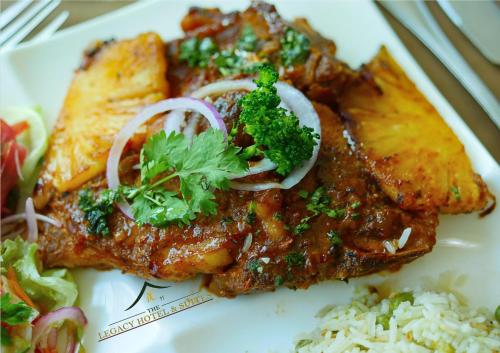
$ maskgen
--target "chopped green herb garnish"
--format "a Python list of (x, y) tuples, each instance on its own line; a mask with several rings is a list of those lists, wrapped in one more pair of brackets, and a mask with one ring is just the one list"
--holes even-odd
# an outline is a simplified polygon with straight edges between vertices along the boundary
[(207, 67), (211, 57), (218, 51), (217, 46), (215, 42), (209, 37), (201, 39), (201, 40), (195, 37), (186, 40), (180, 45), (180, 49), (179, 60), (182, 61), (187, 62), (190, 67), (200, 67), (204, 68)]
[(312, 194), (309, 202), (307, 205), (307, 209), (315, 215), (320, 215), (318, 214), (323, 213), (332, 218), (337, 218), (337, 219), (345, 217), (345, 209), (341, 208), (335, 209), (330, 208), (331, 199), (328, 195), (324, 187), (318, 187)]
[(361, 203), (360, 201), (356, 201), (351, 204), (351, 209), (356, 209), (360, 207)]
[(310, 51), (310, 42), (308, 38), (303, 34), (291, 28), (287, 28), (281, 41), (281, 61), (284, 66), (292, 66), (298, 63), (304, 63), (307, 59), (309, 55)]
[(274, 283), (276, 287), (278, 287), (284, 284), (284, 280), (282, 276), (279, 275), (275, 277)]
[(298, 225), (294, 228), (294, 233), (295, 235), (299, 235), (312, 227), (308, 224), (308, 223), (311, 218), (312, 217), (306, 217), (302, 218)]
[(292, 252), (288, 254), (284, 258), (289, 267), (301, 267), (305, 265), (306, 260), (304, 255), (300, 253), (296, 252)]
[(494, 313), (495, 319), (498, 320), (496, 321), (500, 323), (500, 305), (498, 306), (497, 307), (495, 311), (495, 315)]
[[(122, 193), (127, 199), (132, 200), (132, 208), (136, 222), (140, 225), (147, 223), (157, 227), (163, 227), (173, 223), (178, 225), (189, 224), (191, 220), (195, 219), (197, 214), (213, 215), (217, 213), (217, 206), (214, 193), (215, 189), (228, 189), (229, 176), (242, 173), (248, 168), (247, 162), (239, 156), (239, 148), (227, 143), (220, 131), (211, 128), (194, 137), (191, 144), (184, 135), (173, 132), (168, 136), (163, 131), (149, 138), (141, 151), (141, 176), (142, 186), (137, 188), (129, 187), (123, 189)], [(180, 182), (180, 188), (170, 190), (165, 188), (164, 183), (177, 177)]]
[(261, 64), (257, 62), (255, 63), (251, 63), (246, 60), (241, 56), (232, 51), (222, 51), (215, 56), (214, 62), (223, 76), (231, 75), (235, 75), (243, 73), (246, 74), (251, 74), (257, 71)]
[(273, 214), (273, 219), (276, 220), (281, 221), (283, 218), (282, 214), (278, 212), (277, 212)]
[(12, 326), (29, 323), (30, 319), (31, 319), (35, 312), (32, 308), (22, 301), (15, 303), (11, 302), (11, 297), (9, 293), (3, 293), (0, 298), (0, 313), (2, 326), (1, 327), (1, 341), (2, 345), (7, 346), (12, 345), (12, 339), (8, 331), (4, 326), (4, 324)]
[(255, 145), (262, 148), (265, 156), (277, 165), (276, 172), (282, 175), (287, 175), (295, 168), (311, 157), (315, 146), (319, 137), (312, 128), (300, 126), (299, 121), (295, 114), (278, 106), (281, 100), (274, 85), (278, 80), (278, 73), (273, 67), (267, 64), (262, 64), (259, 69), (259, 75), (256, 81), (257, 89), (245, 95), (239, 102), (242, 109), (239, 121), (244, 124), (244, 131), (253, 137)]
[(79, 207), (84, 213), (84, 218), (88, 223), (87, 230), (90, 234), (107, 236), (111, 233), (108, 226), (107, 217), (112, 214), (114, 208), (113, 204), (118, 198), (118, 193), (111, 190), (103, 190), (99, 197), (95, 199), (92, 193), (89, 189), (84, 189), (79, 192)]
[(456, 186), (452, 186), (451, 189), (452, 194), (455, 199), (455, 200), (460, 201), (461, 199), (461, 194), (459, 188)]
[[(247, 26), (243, 29), (241, 36), (237, 42), (235, 48), (221, 51), (214, 56), (214, 62), (223, 76), (241, 74), (241, 73), (250, 74), (256, 72), (261, 63), (259, 62), (249, 62), (246, 58), (245, 53), (241, 52), (254, 52), (256, 49), (258, 40), (251, 27)], [(236, 51), (237, 48), (240, 52)]]
[(255, 258), (253, 259), (251, 259), (247, 264), (247, 269), (251, 272), (255, 274), (257, 273), (261, 273), (263, 270), (263, 268), (259, 260), (260, 259)]
[(249, 52), (253, 52), (255, 51), (257, 47), (258, 39), (251, 26), (245, 26), (242, 31), (240, 37), (237, 42), (236, 47), (237, 49)]
[(342, 240), (339, 234), (333, 230), (331, 230), (327, 232), (327, 236), (329, 240), (331, 245), (335, 246), (340, 245), (342, 244)]
[(352, 219), (355, 220), (359, 220), (361, 217), (362, 216), (358, 213), (352, 213), (351, 216)]
[(255, 211), (256, 207), (256, 203), (253, 201), (251, 201), (248, 206), (248, 214), (246, 218), (246, 223), (252, 225), (255, 223), (256, 215)]
[(307, 198), (309, 194), (308, 192), (304, 190), (300, 190), (298, 193), (298, 195), (302, 198), (306, 199)]

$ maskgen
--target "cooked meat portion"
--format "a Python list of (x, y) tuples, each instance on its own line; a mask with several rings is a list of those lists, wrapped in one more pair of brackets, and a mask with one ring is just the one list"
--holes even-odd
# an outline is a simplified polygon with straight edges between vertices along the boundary
[[(284, 20), (277, 12), (274, 6), (263, 2), (255, 1), (246, 11), (225, 14), (217, 9), (192, 8), (182, 21), (181, 25), (186, 34), (186, 38), (196, 37), (200, 38), (207, 37), (213, 38), (218, 47), (222, 50), (234, 47), (243, 30), (248, 27), (252, 29), (258, 39), (257, 48), (257, 55), (248, 59), (258, 61), (265, 58), (280, 68), (280, 79), (291, 83), (306, 94), (310, 99), (327, 104), (336, 104), (338, 96), (349, 83), (358, 80), (359, 74), (335, 57), (336, 48), (334, 43), (313, 30), (305, 19), (298, 19), (291, 23)], [(213, 63), (209, 64), (207, 68), (191, 68), (185, 63), (180, 62), (179, 58), (180, 44), (187, 39), (183, 38), (167, 44), (168, 58), (171, 65), (168, 72), (168, 80), (172, 86), (172, 95), (176, 96), (188, 94), (203, 85), (221, 78), (221, 74)], [(310, 54), (304, 63), (298, 63), (292, 66), (282, 66), (280, 59), (280, 43), (287, 28), (293, 28), (306, 35), (310, 42)], [(245, 75), (235, 74), (226, 78), (238, 78)]]
[[(258, 38), (258, 53), (280, 68), (282, 79), (290, 81), (313, 100), (321, 122), (322, 140), (318, 162), (303, 180), (291, 190), (274, 189), (256, 192), (230, 190), (216, 192), (217, 214), (213, 216), (200, 215), (189, 225), (158, 228), (147, 225), (139, 226), (117, 210), (108, 218), (110, 236), (89, 235), (83, 211), (78, 206), (78, 191), (87, 187), (97, 194), (106, 187), (103, 164), (114, 133), (142, 105), (166, 96), (167, 83), (160, 77), (167, 65), (156, 55), (163, 48), (148, 35), (154, 45), (124, 48), (128, 44), (142, 42), (145, 37), (107, 45), (86, 63), (86, 69), (79, 71), (69, 92), (48, 154), (37, 195), (40, 212), (61, 221), (64, 227), (56, 228), (48, 224), (40, 224), (40, 249), (43, 261), (48, 266), (115, 268), (144, 277), (178, 280), (189, 278), (201, 273), (208, 275), (208, 288), (219, 295), (228, 296), (260, 290), (270, 290), (282, 284), (292, 287), (305, 287), (320, 280), (356, 276), (402, 265), (431, 250), (434, 244), (437, 213), (433, 210), (423, 212), (405, 211), (384, 194), (361, 160), (349, 149), (341, 120), (332, 110), (345, 86), (359, 79), (358, 75), (334, 58), (335, 45), (317, 34), (302, 19), (291, 25), (310, 38), (310, 54), (305, 62), (285, 68), (281, 67), (280, 41), (289, 25), (281, 19), (272, 6), (256, 2), (243, 13), (222, 14), (219, 10), (192, 9), (182, 22), (187, 38), (212, 36), (220, 49), (233, 47), (246, 26), (251, 26)], [(184, 39), (167, 43), (168, 79), (172, 96), (186, 95), (203, 85), (221, 78), (222, 74), (212, 60), (204, 67), (191, 67), (179, 58), (179, 48)], [(122, 65), (120, 58), (136, 63), (135, 68), (144, 67), (145, 73), (134, 79), (118, 81), (116, 72), (97, 68), (111, 50), (124, 47), (114, 65)], [(243, 92), (230, 92), (217, 97), (210, 97), (229, 129), (240, 114), (238, 102)], [(132, 167), (139, 162), (139, 148), (132, 142), (121, 160), (120, 179), (130, 185), (138, 181), (140, 173)], [(279, 178), (273, 171), (246, 178), (255, 182)], [(240, 130), (235, 140), (240, 147), (252, 144), (251, 138)], [(159, 118), (144, 131), (151, 134), (161, 128), (163, 122)], [(412, 231), (407, 242), (398, 247), (398, 240), (408, 229)], [(147, 67), (142, 66), (141, 50), (146, 51)], [(108, 87), (90, 92), (87, 80), (97, 87)], [(89, 94), (78, 94), (81, 84)], [(241, 77), (249, 74), (235, 73), (229, 77)], [(204, 129), (201, 122), (196, 128)]]
[(443, 120), (437, 111), (424, 97), (391, 56), (384, 46), (376, 57), (363, 68), (364, 76), (370, 79), (364, 82), (358, 81), (347, 90), (340, 100), (349, 131), (355, 143), (357, 152), (377, 180), (383, 191), (403, 208), (411, 210), (438, 210), (444, 213), (458, 213), (475, 211), (483, 209), (492, 197), (481, 177), (474, 172), (462, 144)]
[[(215, 217), (199, 217), (190, 225), (182, 228), (172, 226), (162, 229), (146, 225), (139, 227), (117, 210), (109, 219), (112, 237), (88, 235), (82, 212), (78, 206), (78, 190), (57, 194), (44, 211), (46, 215), (62, 221), (65, 226), (59, 229), (45, 223), (41, 230), (40, 247), (44, 264), (52, 266), (116, 268), (145, 277), (153, 277), (171, 280), (180, 280), (192, 277), (200, 273), (215, 274), (208, 287), (216, 294), (227, 296), (258, 290), (269, 290), (280, 284), (279, 277), (290, 287), (305, 287), (320, 280), (330, 278), (344, 278), (366, 274), (408, 262), (431, 250), (434, 243), (437, 218), (436, 213), (414, 213), (401, 210), (380, 191), (375, 182), (363, 172), (361, 163), (352, 155), (342, 134), (343, 128), (339, 118), (326, 106), (317, 104), (316, 108), (321, 118), (323, 140), (317, 165), (302, 182), (290, 190), (270, 190), (261, 192), (229, 191), (216, 195), (220, 210)], [(303, 218), (311, 216), (306, 206), (311, 197), (303, 198), (304, 190), (310, 195), (319, 187), (324, 187), (329, 206), (343, 211), (339, 218), (332, 218), (322, 214), (311, 218), (310, 228), (297, 235), (293, 233)], [(397, 241), (405, 228), (412, 228), (410, 239), (403, 249), (394, 254), (389, 253), (384, 242), (388, 242), (397, 249)], [(131, 154), (122, 163), (123, 172), (130, 177), (134, 172), (130, 167), (138, 161), (138, 156)], [(101, 176), (83, 186), (96, 192), (107, 186)]]
[[(351, 152), (343, 134), (344, 128), (339, 117), (324, 105), (316, 104), (316, 109), (320, 116), (323, 139), (317, 165), (299, 184), (289, 191), (268, 191), (273, 197), (268, 200), (261, 199), (256, 210), (257, 219), (262, 225), (262, 229), (252, 229), (252, 241), (248, 250), (239, 252), (236, 263), (223, 273), (213, 275), (208, 282), (209, 289), (218, 295), (229, 296), (266, 289), (270, 290), (281, 284), (294, 288), (304, 288), (315, 282), (328, 279), (341, 279), (364, 275), (404, 264), (430, 251), (435, 243), (435, 228), (438, 222), (436, 213), (415, 213), (402, 211), (382, 193), (374, 180), (364, 173), (362, 165)], [(270, 231), (280, 227), (281, 222), (294, 228), (307, 214), (307, 200), (303, 198), (303, 191), (307, 191), (310, 196), (319, 186), (324, 187), (334, 206), (346, 211), (345, 216), (338, 219), (321, 214), (310, 221), (310, 228), (297, 235), (276, 239)], [(411, 228), (411, 236), (403, 248), (398, 250), (398, 240), (405, 228)], [(397, 250), (395, 254), (389, 253), (387, 247)], [(279, 225), (275, 227), (276, 215), (279, 215)]]
[(79, 188), (82, 184), (103, 173), (109, 150), (116, 134), (128, 120), (135, 116), (142, 107), (165, 98), (168, 92), (168, 86), (165, 78), (167, 65), (164, 53), (165, 47), (160, 37), (153, 33), (139, 35), (136, 39), (111, 42), (99, 43), (86, 51), (82, 67), (76, 71), (73, 81), (70, 86), (56, 126), (52, 134), (37, 195), (37, 206), (41, 207), (48, 202), (55, 190), (62, 192)]

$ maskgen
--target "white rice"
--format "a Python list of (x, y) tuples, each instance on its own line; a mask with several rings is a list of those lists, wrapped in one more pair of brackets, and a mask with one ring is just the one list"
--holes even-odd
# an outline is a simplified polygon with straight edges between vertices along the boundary
[[(384, 353), (395, 352), (483, 353), (500, 352), (500, 325), (495, 319), (492, 313), (485, 310), (475, 310), (461, 304), (453, 294), (418, 291), (413, 291), (414, 302), (404, 301), (393, 310), (392, 316), (387, 316), (391, 299), (381, 299), (377, 293), (369, 293), (367, 289), (362, 289), (350, 305), (337, 306), (321, 314), (319, 327), (312, 333), (297, 342), (296, 353)], [(389, 319), (387, 330), (377, 321), (377, 317), (385, 316)]]

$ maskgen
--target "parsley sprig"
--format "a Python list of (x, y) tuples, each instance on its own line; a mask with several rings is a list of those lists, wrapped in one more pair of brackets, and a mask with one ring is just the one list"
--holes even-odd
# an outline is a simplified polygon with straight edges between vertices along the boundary
[(219, 189), (226, 190), (229, 185), (229, 177), (233, 175), (242, 175), (248, 168), (248, 163), (241, 155), (240, 148), (228, 143), (220, 131), (211, 128), (193, 138), (192, 143), (181, 133), (172, 132), (168, 137), (164, 131), (150, 137), (143, 146), (140, 156), (140, 176), (141, 182), (139, 186), (122, 186), (117, 190), (105, 190), (95, 199), (92, 192), (86, 189), (80, 192), (79, 206), (85, 214), (85, 218), (88, 222), (87, 231), (92, 234), (106, 236), (110, 234), (107, 219), (114, 209), (113, 203), (123, 198), (132, 201), (132, 209), (135, 221), (139, 225), (149, 224), (158, 227), (164, 227), (170, 224), (188, 224), (197, 217), (197, 214), (213, 215), (217, 213), (214, 190)]
[[(240, 116), (240, 123), (244, 124), (244, 131), (253, 137), (255, 144), (245, 148), (244, 152), (252, 151), (252, 155), (263, 154), (277, 165), (276, 172), (282, 175), (287, 175), (295, 168), (311, 157), (319, 136), (309, 127), (301, 127), (296, 115), (279, 106), (281, 100), (274, 85), (278, 80), (278, 72), (268, 64), (263, 64), (259, 69), (259, 75), (255, 82), (258, 88), (245, 95), (239, 102), (242, 109)], [(248, 157), (253, 157), (248, 153), (243, 153)]]
[[(122, 188), (121, 193), (128, 199), (132, 201), (132, 208), (136, 222), (140, 225), (147, 223), (160, 228), (172, 223), (189, 224), (199, 212), (209, 216), (217, 213), (217, 204), (215, 200), (214, 189), (220, 189), (224, 190), (229, 187), (229, 176), (243, 173), (248, 167), (248, 163), (239, 155), (240, 149), (226, 141), (221, 131), (211, 128), (194, 137), (192, 143), (182, 134), (172, 132), (168, 137), (164, 131), (152, 136), (145, 144), (141, 152), (140, 166), (141, 170), (141, 186), (137, 187), (130, 186)], [(167, 188), (167, 183), (174, 180), (179, 182), (171, 185)]]

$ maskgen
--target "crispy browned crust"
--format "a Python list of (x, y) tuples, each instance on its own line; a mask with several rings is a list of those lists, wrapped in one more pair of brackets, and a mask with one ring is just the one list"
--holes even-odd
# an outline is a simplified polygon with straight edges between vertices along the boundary
[(366, 80), (352, 85), (341, 98), (341, 105), (346, 123), (355, 145), (357, 152), (379, 183), (384, 192), (403, 208), (411, 210), (438, 210), (444, 213), (460, 213), (482, 210), (493, 198), (486, 185), (479, 175), (475, 173), (467, 156), (464, 147), (436, 110), (427, 100), (391, 56), (384, 46), (379, 52), (363, 69)]
[(114, 137), (124, 124), (133, 117), (144, 106), (165, 98), (168, 93), (168, 86), (165, 78), (167, 67), (164, 44), (159, 36), (153, 33), (138, 35), (135, 39), (100, 43), (86, 51), (82, 68), (78, 69), (69, 88), (56, 126), (51, 136), (49, 146), (35, 199), (36, 204), (39, 208), (46, 204), (55, 190), (62, 192), (75, 189), (104, 171), (106, 159)]

